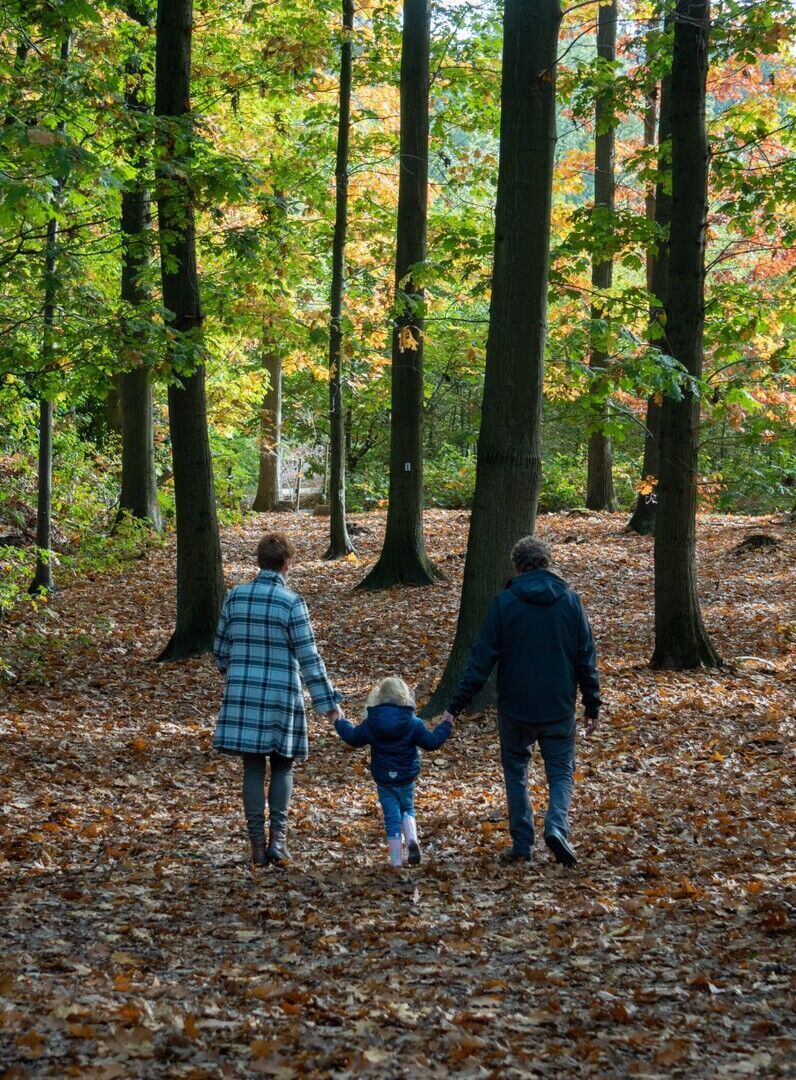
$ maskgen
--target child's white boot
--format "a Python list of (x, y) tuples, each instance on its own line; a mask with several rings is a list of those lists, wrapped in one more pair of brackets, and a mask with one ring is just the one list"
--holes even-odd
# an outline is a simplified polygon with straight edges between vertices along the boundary
[(407, 844), (408, 860), (409, 865), (414, 866), (419, 865), (421, 861), (421, 850), (418, 842), (415, 817), (410, 814), (404, 814), (402, 818), (402, 831)]
[(397, 838), (389, 838), (388, 841), (390, 856), (390, 861), (392, 869), (401, 869), (403, 865), (403, 840), (399, 837)]

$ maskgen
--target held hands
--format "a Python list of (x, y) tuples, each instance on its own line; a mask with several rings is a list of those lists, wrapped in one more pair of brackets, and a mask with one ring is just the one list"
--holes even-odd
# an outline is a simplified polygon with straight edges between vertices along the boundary
[(344, 713), (340, 706), (335, 706), (332, 710), (328, 711), (325, 715), (327, 719), (331, 722), (335, 722), (336, 720), (344, 717)]
[(441, 722), (446, 722), (450, 723), (452, 727), (455, 726), (456, 718), (453, 714), (446, 710), (443, 714), (441, 718)]
[(584, 730), (586, 735), (589, 736), (593, 734), (599, 725), (599, 717), (592, 717), (584, 716)]

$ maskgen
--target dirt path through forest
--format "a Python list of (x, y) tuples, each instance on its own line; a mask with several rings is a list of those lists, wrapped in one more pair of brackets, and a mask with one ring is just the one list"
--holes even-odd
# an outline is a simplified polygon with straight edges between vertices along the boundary
[[(608, 708), (600, 734), (580, 743), (573, 830), (581, 863), (566, 874), (540, 849), (531, 867), (501, 870), (494, 853), (507, 840), (493, 716), (468, 719), (440, 752), (426, 758), (416, 800), (425, 864), (398, 877), (387, 872), (378, 809), (364, 754), (347, 750), (321, 718), (311, 721), (311, 760), (298, 770), (291, 833), (295, 863), (287, 873), (250, 871), (239, 800), (239, 763), (209, 750), (222, 682), (209, 658), (173, 666), (150, 662), (171, 631), (173, 551), (157, 552), (124, 573), (73, 584), (55, 596), (49, 612), (0, 626), (17, 635), (17, 682), (0, 689), (0, 907), (4, 913), (0, 965), (0, 1074), (4, 1077), (273, 1077), (784, 1076), (794, 1066), (786, 1007), (793, 984), (793, 670), (793, 530), (750, 519), (703, 518), (700, 527), (700, 572), (706, 622), (725, 658), (751, 657), (715, 674), (660, 674), (643, 667), (651, 651), (651, 541), (622, 535), (622, 515), (552, 515), (540, 519), (539, 532), (555, 541), (558, 567), (582, 593), (594, 623)], [(356, 515), (361, 562), (323, 564), (325, 521), (299, 514), (270, 519), (294, 535), (300, 552), (291, 582), (307, 597), (327, 664), (354, 715), (375, 678), (397, 670), (413, 684), (428, 683), (440, 669), (454, 625), (466, 534), (464, 513), (428, 512), (429, 549), (450, 580), (438, 588), (362, 595), (350, 591), (379, 549), (384, 515)], [(225, 569), (230, 585), (251, 576), (253, 546), (266, 518), (224, 532)], [(770, 533), (777, 547), (737, 553), (737, 544), (752, 532)]]

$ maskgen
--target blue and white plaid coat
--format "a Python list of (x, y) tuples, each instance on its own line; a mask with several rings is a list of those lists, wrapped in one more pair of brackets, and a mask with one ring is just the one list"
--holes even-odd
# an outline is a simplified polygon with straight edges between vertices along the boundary
[(226, 675), (226, 685), (213, 743), (214, 748), (228, 752), (269, 754), (273, 751), (290, 758), (306, 759), (308, 755), (307, 725), (301, 681), (302, 674), (311, 695), (314, 708), (323, 713), (331, 711), (341, 697), (328, 680), (324, 664), (318, 652), (305, 600), (286, 586), (283, 576), (276, 571), (262, 570), (254, 580), (231, 589), (225, 599), (216, 634), (214, 653), (217, 665)]

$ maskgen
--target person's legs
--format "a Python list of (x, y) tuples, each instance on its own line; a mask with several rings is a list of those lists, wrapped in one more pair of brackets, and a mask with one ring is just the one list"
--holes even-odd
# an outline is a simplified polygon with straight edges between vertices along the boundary
[(401, 806), (396, 787), (377, 783), (377, 793), (383, 812), (385, 827), (390, 853), (390, 859), (393, 867), (400, 867), (402, 863), (401, 816)]
[(569, 810), (574, 784), (575, 754), (575, 737), (576, 721), (572, 720), (550, 726), (539, 733), (539, 744), (545, 768), (549, 791), (549, 800), (545, 823), (545, 839), (558, 861), (571, 866), (575, 861), (575, 854), (568, 842), (569, 826)]
[(534, 726), (520, 723), (502, 715), (499, 720), (500, 745), (509, 819), (509, 830), (513, 844), (513, 854), (522, 857), (530, 855), (534, 842), (534, 828), (533, 813), (528, 794), (528, 766), (536, 734)]
[(397, 789), (401, 813), (401, 827), (407, 845), (408, 859), (409, 864), (413, 866), (419, 865), (421, 861), (421, 853), (417, 835), (414, 802), (414, 782), (410, 782)]
[(265, 757), (260, 754), (243, 754), (243, 802), (248, 831), (252, 847), (252, 862), (257, 865), (264, 865), (266, 861), (265, 852), (264, 820), (265, 800), (264, 786), (265, 770)]
[(270, 756), (270, 780), (268, 788), (268, 796), (269, 818), (271, 828), (283, 832), (287, 830), (288, 814), (293, 788), (293, 759), (273, 752)]
[(267, 854), (269, 860), (278, 865), (290, 858), (286, 845), (288, 813), (293, 787), (293, 759), (274, 752), (270, 756), (270, 779), (268, 789), (269, 823), (269, 838)]

